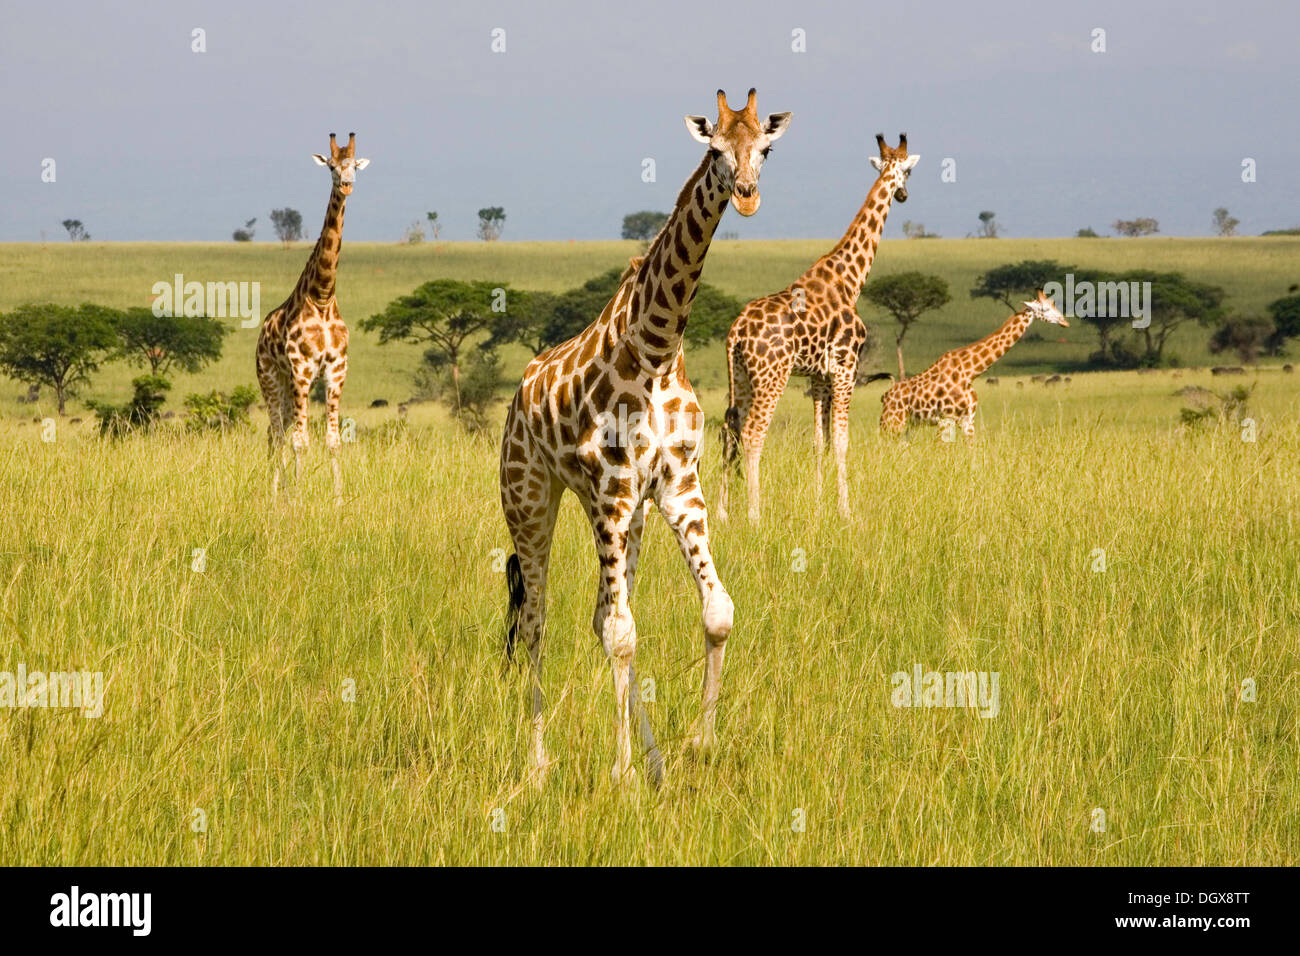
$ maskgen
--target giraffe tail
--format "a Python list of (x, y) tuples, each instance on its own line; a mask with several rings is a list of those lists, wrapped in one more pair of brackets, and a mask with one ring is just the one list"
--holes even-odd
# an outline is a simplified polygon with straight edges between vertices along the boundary
[(727, 408), (724, 417), (724, 423), (722, 427), (722, 436), (724, 463), (729, 465), (736, 462), (738, 456), (740, 431), (742, 426), (740, 411), (737, 406), (732, 405)]
[(892, 380), (893, 378), (892, 373), (883, 372), (875, 373), (867, 377), (863, 383), (866, 384), (880, 380)]
[(738, 406), (735, 405), (736, 394), (735, 346), (729, 342), (727, 350), (728, 394), (728, 407), (725, 413), (722, 431), (722, 439), (724, 463), (729, 465), (735, 462), (738, 456), (740, 432), (743, 424)]
[(512, 660), (517, 635), (520, 612), (525, 599), (525, 587), (520, 562), (517, 554), (511, 554), (506, 563), (506, 577), (509, 594), (509, 603), (507, 615), (507, 629), (505, 639), (505, 651), (507, 660)]

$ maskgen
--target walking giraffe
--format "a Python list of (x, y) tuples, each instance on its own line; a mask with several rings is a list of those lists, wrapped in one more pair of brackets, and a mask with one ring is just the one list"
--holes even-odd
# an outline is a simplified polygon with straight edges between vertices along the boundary
[(968, 438), (974, 436), (974, 420), (978, 399), (970, 384), (973, 379), (991, 366), (1021, 338), (1035, 319), (1066, 327), (1068, 323), (1051, 299), (1040, 289), (1035, 300), (1024, 302), (1025, 308), (1010, 317), (997, 331), (973, 344), (947, 352), (922, 373), (896, 383), (882, 395), (881, 431), (890, 435), (898, 435), (904, 431), (909, 421), (934, 423), (955, 422)]
[(601, 570), (593, 626), (611, 663), (616, 713), (615, 780), (633, 773), (630, 719), (636, 717), (652, 781), (662, 780), (663, 763), (639, 700), (634, 667), (636, 629), (630, 605), (646, 507), (653, 501), (673, 532), (696, 583), (702, 605), (706, 652), (702, 709), (693, 743), (699, 751), (711, 750), (725, 644), (733, 623), (733, 603), (718, 577), (708, 544), (707, 511), (697, 471), (703, 421), (700, 406), (685, 373), (682, 338), (706, 253), (728, 201), (745, 217), (760, 208), (759, 172), (771, 145), (787, 129), (789, 112), (759, 118), (752, 88), (743, 111), (730, 110), (723, 91), (717, 91), (717, 124), (701, 116), (686, 116), (687, 128), (709, 151), (679, 193), (673, 212), (640, 263), (632, 262), (612, 300), (585, 332), (537, 356), (527, 368), (506, 417), (500, 471), (502, 507), (515, 550), (507, 563), (511, 617), (505, 648), (510, 655), (517, 637), (525, 644), (531, 665), (533, 781), (540, 786), (549, 764), (544, 741), (540, 674), (549, 552), (560, 498), (567, 487), (577, 495), (591, 524)]
[(892, 200), (907, 201), (906, 182), (920, 155), (909, 156), (905, 132), (896, 148), (888, 147), (882, 133), (876, 135), (880, 155), (869, 160), (880, 173), (859, 211), (839, 243), (784, 290), (749, 302), (732, 326), (726, 340), (730, 395), (723, 432), (724, 462), (718, 511), (720, 521), (727, 517), (729, 472), (740, 445), (744, 449), (750, 520), (757, 522), (761, 515), (760, 462), (766, 434), (779, 399), (792, 373), (810, 377), (814, 416), (814, 450), (818, 499), (822, 488), (822, 460), (826, 429), (830, 428), (837, 469), (839, 512), (849, 515), (846, 469), (849, 407), (853, 393), (859, 352), (868, 337), (855, 305), (870, 271)]
[(324, 375), (327, 411), (326, 445), (330, 453), (336, 506), (342, 503), (342, 482), (338, 454), (340, 442), (338, 417), (341, 392), (347, 373), (348, 330), (342, 319), (334, 294), (346, 197), (352, 193), (356, 172), (368, 166), (370, 160), (355, 157), (355, 133), (350, 133), (347, 146), (340, 150), (334, 133), (330, 133), (330, 157), (312, 154), (316, 164), (329, 167), (332, 178), (331, 194), (320, 236), (290, 297), (265, 317), (257, 343), (256, 362), (258, 379), (269, 417), (268, 452), (273, 464), (272, 497), (278, 493), (283, 465), (283, 438), (291, 422), (296, 476), (300, 477), (308, 441), (307, 415), (310, 386), (317, 375)]

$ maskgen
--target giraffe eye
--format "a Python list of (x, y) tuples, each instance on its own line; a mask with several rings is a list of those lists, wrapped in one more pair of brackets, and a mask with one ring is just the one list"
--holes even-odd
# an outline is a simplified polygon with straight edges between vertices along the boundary
[(770, 144), (761, 150), (761, 154), (764, 159), (766, 159), (772, 151), (773, 148)]

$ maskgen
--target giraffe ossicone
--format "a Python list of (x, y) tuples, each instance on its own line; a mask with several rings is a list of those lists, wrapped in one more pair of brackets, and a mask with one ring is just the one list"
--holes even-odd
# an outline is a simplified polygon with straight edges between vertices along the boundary
[(895, 383), (882, 396), (881, 431), (887, 435), (900, 435), (911, 422), (936, 424), (953, 423), (970, 439), (974, 436), (974, 420), (979, 400), (971, 385), (972, 380), (990, 367), (1023, 336), (1035, 319), (1065, 327), (1070, 324), (1043, 290), (1039, 288), (1035, 299), (1023, 302), (1024, 308), (1012, 315), (998, 330), (973, 344), (949, 351), (923, 372)]
[[(535, 782), (540, 785), (550, 764), (545, 745), (541, 672), (549, 554), (561, 496), (568, 489), (578, 497), (590, 523), (601, 569), (592, 627), (610, 660), (614, 689), (616, 725), (615, 778), (633, 774), (632, 723), (636, 722), (652, 781), (660, 781), (664, 765), (639, 696), (634, 666), (637, 632), (630, 605), (646, 512), (652, 501), (670, 527), (698, 588), (705, 639), (705, 675), (694, 744), (706, 752), (715, 743), (715, 717), (725, 645), (733, 625), (734, 605), (718, 577), (708, 542), (707, 511), (697, 469), (703, 421), (700, 405), (686, 375), (682, 339), (709, 244), (729, 202), (743, 215), (752, 215), (759, 207), (758, 175), (771, 145), (788, 128), (789, 112), (759, 118), (753, 89), (743, 110), (732, 110), (720, 90), (716, 123), (701, 116), (686, 116), (688, 131), (710, 149), (684, 185), (669, 218), (643, 257), (632, 259), (615, 294), (597, 319), (579, 335), (538, 355), (526, 369), (506, 416), (500, 463), (501, 502), (515, 551), (507, 561), (510, 601), (506, 653), (521, 641), (527, 649), (531, 673), (532, 765)], [(638, 424), (632, 441), (615, 429), (613, 441), (606, 438), (608, 421), (635, 417)]]
[(908, 153), (906, 133), (901, 133), (898, 147), (889, 147), (882, 133), (876, 136), (879, 154), (869, 159), (879, 173), (857, 215), (840, 241), (784, 290), (750, 301), (732, 326), (726, 340), (729, 386), (729, 399), (723, 429), (724, 464), (717, 512), (720, 520), (727, 518), (729, 474), (743, 449), (751, 522), (761, 518), (760, 464), (766, 435), (779, 399), (793, 373), (809, 376), (813, 401), (816, 494), (820, 501), (824, 441), (829, 430), (836, 459), (838, 508), (843, 517), (850, 513), (846, 471), (848, 417), (860, 352), (867, 340), (867, 329), (855, 305), (868, 276), (892, 201), (906, 202), (906, 182), (920, 157)]
[(334, 133), (330, 134), (330, 155), (312, 154), (313, 161), (329, 168), (332, 181), (330, 197), (320, 235), (291, 295), (264, 318), (256, 349), (256, 372), (268, 415), (268, 453), (272, 466), (272, 498), (278, 495), (284, 463), (284, 437), (291, 427), (296, 477), (301, 478), (304, 456), (308, 447), (308, 396), (314, 378), (322, 376), (325, 382), (327, 423), (325, 441), (330, 454), (335, 505), (343, 503), (340, 458), (339, 404), (348, 369), (348, 330), (342, 318), (334, 295), (346, 197), (351, 194), (357, 172), (369, 165), (369, 160), (355, 156), (355, 133), (350, 133), (346, 147), (339, 147)]

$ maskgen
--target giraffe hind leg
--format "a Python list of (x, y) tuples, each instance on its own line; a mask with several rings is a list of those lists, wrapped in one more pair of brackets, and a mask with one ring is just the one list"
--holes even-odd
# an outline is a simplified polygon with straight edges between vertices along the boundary
[(552, 536), (563, 488), (547, 471), (543, 463), (532, 454), (522, 422), (513, 418), (503, 443), (501, 470), (501, 497), (505, 518), (515, 551), (506, 564), (510, 598), (505, 650), (508, 661), (518, 642), (523, 642), (528, 654), (531, 704), (531, 777), (535, 788), (543, 785), (551, 763), (544, 742), (544, 697), (541, 685), (547, 578)]

